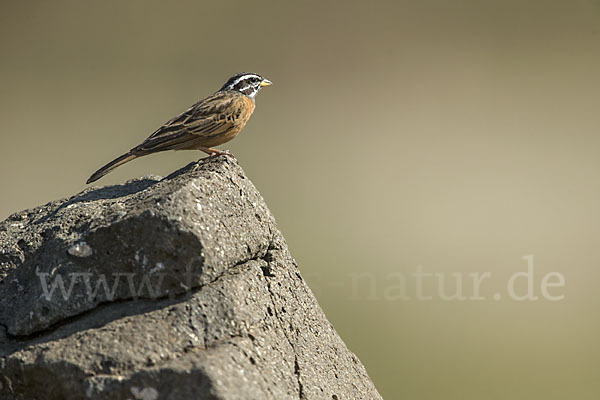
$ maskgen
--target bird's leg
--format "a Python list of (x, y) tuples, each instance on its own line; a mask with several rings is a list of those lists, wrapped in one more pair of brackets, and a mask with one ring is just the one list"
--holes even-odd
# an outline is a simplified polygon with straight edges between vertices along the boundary
[(233, 154), (229, 153), (229, 152), (211, 148), (202, 147), (198, 147), (198, 149), (206, 153), (211, 157), (219, 155), (225, 155), (234, 158)]

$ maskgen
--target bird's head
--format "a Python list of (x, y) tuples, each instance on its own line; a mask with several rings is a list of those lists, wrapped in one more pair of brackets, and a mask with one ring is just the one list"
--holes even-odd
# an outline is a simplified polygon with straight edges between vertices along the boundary
[(231, 77), (222, 87), (219, 91), (230, 90), (239, 92), (253, 99), (261, 88), (272, 84), (272, 82), (265, 78), (255, 73), (249, 73), (239, 73)]

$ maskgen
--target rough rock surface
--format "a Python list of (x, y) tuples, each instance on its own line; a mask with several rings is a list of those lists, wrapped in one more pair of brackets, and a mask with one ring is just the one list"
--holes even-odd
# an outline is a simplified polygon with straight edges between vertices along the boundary
[(348, 350), (327, 319), (303, 279), (263, 199), (235, 161), (223, 156), (193, 163), (163, 179), (151, 177), (103, 188), (90, 188), (73, 197), (15, 214), (0, 224), (0, 399), (289, 399), (380, 399), (361, 362)]

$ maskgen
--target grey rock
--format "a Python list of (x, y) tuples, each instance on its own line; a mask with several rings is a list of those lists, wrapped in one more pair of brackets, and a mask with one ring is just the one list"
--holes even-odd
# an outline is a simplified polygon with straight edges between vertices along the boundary
[(325, 316), (302, 277), (263, 199), (235, 161), (227, 157), (217, 157), (190, 164), (166, 178), (149, 177), (114, 186), (87, 189), (76, 196), (12, 215), (0, 225), (0, 399), (28, 399), (347, 399), (381, 399), (360, 361), (346, 347)]

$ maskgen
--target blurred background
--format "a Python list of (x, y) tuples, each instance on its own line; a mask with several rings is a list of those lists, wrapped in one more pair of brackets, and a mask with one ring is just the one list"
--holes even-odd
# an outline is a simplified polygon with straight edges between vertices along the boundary
[[(275, 83), (257, 96), (257, 110), (240, 136), (222, 148), (230, 149), (268, 202), (304, 275), (329, 318), (351, 350), (357, 354), (385, 399), (597, 399), (600, 388), (598, 376), (600, 312), (600, 208), (600, 1), (423, 1), (363, 2), (319, 1), (285, 2), (113, 1), (0, 1), (0, 136), (0, 217), (78, 192), (95, 169), (142, 141), (160, 125), (221, 86), (229, 76), (242, 70), (260, 73)], [(114, 184), (147, 174), (165, 175), (204, 155), (198, 152), (169, 152), (139, 159), (114, 171), (97, 184)], [(528, 270), (528, 256), (533, 254), (532, 287), (537, 300), (515, 301), (506, 289), (511, 275)], [(564, 277), (564, 285), (547, 289), (551, 296), (565, 297), (552, 302), (540, 290), (545, 275), (554, 272)], [(447, 295), (457, 292), (455, 277), (460, 277), (465, 300), (445, 300), (438, 287), (440, 280)], [(417, 268), (435, 275), (424, 280), (423, 291), (431, 300), (417, 299)], [(476, 296), (469, 274), (488, 274)], [(527, 293), (527, 276), (516, 279), (515, 293)], [(557, 274), (546, 282), (561, 283)]]

